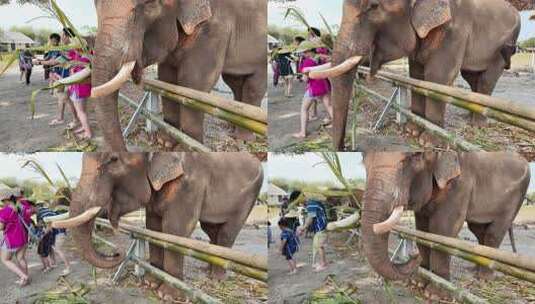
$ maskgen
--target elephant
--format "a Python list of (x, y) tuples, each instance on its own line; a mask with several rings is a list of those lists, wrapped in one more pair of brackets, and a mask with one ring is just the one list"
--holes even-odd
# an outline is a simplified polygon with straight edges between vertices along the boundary
[[(111, 1), (95, 0), (98, 22), (98, 29), (95, 41), (95, 55), (92, 64), (92, 96), (96, 101), (96, 117), (103, 134), (108, 150), (117, 152), (126, 151), (125, 143), (122, 136), (117, 105), (118, 90), (131, 76), (136, 84), (141, 81), (143, 68), (158, 63), (158, 79), (170, 83), (209, 93), (221, 76), (225, 82), (232, 90), (235, 100), (259, 106), (267, 88), (267, 51), (265, 46), (267, 37), (267, 0), (117, 0)], [(203, 143), (203, 126), (204, 114), (186, 107), (166, 98), (162, 98), (164, 121)], [(253, 133), (238, 129), (235, 135), (242, 139), (251, 139)], [(167, 141), (174, 144), (173, 139)]]
[[(450, 255), (418, 245), (419, 255), (413, 255), (406, 263), (398, 264), (390, 261), (388, 247), (389, 232), (400, 219), (404, 209), (410, 209), (414, 211), (417, 230), (450, 237), (457, 237), (465, 221), (472, 233), (477, 237), (479, 244), (491, 247), (498, 248), (522, 205), (530, 180), (529, 164), (522, 156), (507, 152), (468, 152), (464, 153), (442, 152), (397, 153), (369, 152), (364, 155), (364, 163), (367, 175), (366, 188), (363, 198), (363, 205), (361, 222), (363, 251), (373, 269), (387, 280), (404, 280), (411, 276), (421, 261), (421, 266), (446, 279), (450, 278), (449, 264)], [(485, 267), (477, 267), (477, 273), (482, 278), (490, 278), (493, 271)]]
[[(203, 231), (207, 234), (212, 244), (231, 247), (250, 213), (255, 203), (263, 181), (263, 170), (259, 161), (251, 154), (240, 152), (216, 153), (172, 152), (150, 153), (128, 153), (124, 152), (104, 153), (84, 153), (82, 160), (82, 171), (79, 183), (72, 194), (69, 213), (70, 218), (55, 222), (52, 227), (61, 228), (72, 228), (72, 236), (82, 255), (90, 264), (100, 268), (112, 268), (117, 266), (124, 260), (125, 254), (121, 252), (111, 256), (100, 253), (92, 245), (92, 234), (96, 215), (105, 211), (112, 226), (117, 229), (119, 221), (123, 215), (142, 208), (146, 209), (146, 229), (189, 238), (199, 221)], [(183, 256), (151, 244), (149, 249), (150, 253), (150, 264), (176, 277), (183, 278)], [(169, 286), (153, 281), (154, 285), (159, 286), (158, 293), (173, 297), (178, 296), (178, 292)], [(212, 275), (222, 279), (225, 270), (212, 266)]]
[[(334, 48), (332, 65), (319, 72), (316, 77), (331, 78), (333, 89), (332, 94), (334, 110), (333, 137), (335, 149), (343, 150), (349, 105), (352, 88), (358, 66), (366, 62), (370, 67), (370, 76), (374, 77), (383, 64), (405, 57), (409, 59), (409, 75), (413, 78), (451, 86), (460, 72), (474, 92), (491, 95), (504, 70), (510, 68), (512, 55), (516, 53), (516, 45), (521, 25), (519, 12), (509, 3), (502, 0), (344, 0), (341, 27)], [(411, 111), (439, 126), (444, 126), (445, 103), (412, 93)], [(416, 136), (423, 136), (424, 141), (433, 141), (429, 133), (421, 134), (417, 127), (410, 124), (406, 128)], [(476, 126), (484, 126), (487, 120), (484, 116), (474, 113), (471, 119), (472, 124)]]

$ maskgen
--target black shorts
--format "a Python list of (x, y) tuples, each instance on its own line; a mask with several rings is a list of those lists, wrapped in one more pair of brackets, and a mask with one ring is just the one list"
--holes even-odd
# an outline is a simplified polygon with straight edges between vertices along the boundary
[(54, 231), (50, 231), (43, 236), (38, 245), (38, 253), (40, 256), (45, 258), (49, 256), (55, 243), (55, 235)]
[(287, 248), (285, 248), (284, 251), (284, 255), (286, 258), (286, 260), (292, 260), (294, 255), (297, 250), (293, 251), (293, 252)]

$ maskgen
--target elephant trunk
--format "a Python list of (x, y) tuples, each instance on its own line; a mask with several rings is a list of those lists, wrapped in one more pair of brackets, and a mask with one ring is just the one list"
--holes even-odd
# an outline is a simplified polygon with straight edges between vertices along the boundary
[[(124, 259), (124, 253), (116, 254), (110, 257), (99, 252), (93, 247), (92, 236), (95, 220), (94, 216), (93, 218), (71, 229), (72, 236), (84, 259), (94, 266), (101, 268), (113, 268), (119, 265)], [(80, 207), (82, 206), (80, 196), (76, 195), (73, 201), (69, 212), (71, 217), (76, 217), (86, 212)]]
[[(143, 32), (141, 28), (133, 27), (129, 27), (123, 24), (116, 24), (106, 19), (106, 22), (100, 22), (99, 30), (96, 37), (95, 48), (97, 51), (94, 57), (92, 65), (92, 96), (96, 102), (96, 117), (109, 150), (116, 151), (126, 151), (125, 141), (122, 135), (118, 110), (118, 95), (120, 87), (129, 79), (131, 75), (138, 81), (140, 80), (143, 67), (141, 57), (143, 46)], [(128, 27), (131, 31), (127, 33), (124, 28)], [(132, 22), (121, 21), (127, 24), (131, 24)]]
[[(408, 278), (417, 268), (420, 262), (419, 257), (413, 257), (407, 262), (403, 264), (396, 264), (392, 262), (389, 256), (388, 243), (390, 233), (388, 229), (378, 229), (387, 226), (393, 227), (395, 221), (399, 221), (403, 202), (405, 196), (399, 191), (395, 184), (388, 181), (384, 175), (380, 177), (374, 177), (372, 173), (367, 186), (363, 201), (363, 206), (361, 226), (364, 251), (369, 263), (375, 271), (388, 280), (403, 280)], [(394, 203), (399, 206), (393, 208)]]

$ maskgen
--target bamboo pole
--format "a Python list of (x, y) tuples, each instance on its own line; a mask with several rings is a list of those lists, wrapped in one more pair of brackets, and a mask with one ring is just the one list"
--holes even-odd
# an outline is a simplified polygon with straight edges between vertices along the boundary
[(410, 239), (434, 250), (438, 250), (448, 254), (456, 256), (476, 264), (487, 267), (494, 270), (499, 271), (505, 274), (510, 275), (519, 279), (533, 283), (535, 283), (535, 273), (521, 268), (500, 262), (496, 260), (479, 255), (470, 251), (465, 251), (453, 246), (449, 246), (420, 238), (414, 235), (398, 231), (402, 238)]
[[(378, 78), (406, 87), (410, 89), (415, 88), (419, 88), (448, 96), (452, 98), (461, 100), (466, 102), (473, 103), (488, 107), (504, 112), (520, 116), (531, 120), (535, 120), (535, 108), (525, 104), (519, 103), (504, 99), (490, 96), (478, 93), (472, 92), (457, 88), (425, 81), (406, 77), (383, 71), (378, 72)], [(365, 73), (369, 74), (369, 68), (363, 67), (359, 67), (359, 71)]]
[(195, 303), (212, 304), (218, 304), (223, 303), (218, 300), (206, 294), (200, 290), (196, 288), (192, 287), (188, 285), (184, 282), (157, 268), (142, 260), (135, 256), (132, 256), (131, 259), (140, 266), (150, 273), (174, 287), (184, 292), (185, 295)]
[[(457, 147), (463, 151), (483, 151), (482, 148), (474, 144), (468, 142), (456, 135), (451, 133), (419, 116), (413, 113), (409, 110), (401, 107), (395, 103), (391, 103), (392, 107), (397, 111), (406, 116), (408, 120), (409, 120), (421, 127), (433, 135), (437, 136)], [(359, 89), (360, 88), (369, 94), (383, 101), (388, 102), (386, 98), (363, 86), (359, 85)]]
[(259, 107), (254, 106), (244, 103), (231, 100), (226, 98), (211, 94), (176, 85), (157, 80), (148, 79), (143, 82), (150, 89), (154, 88), (156, 89), (160, 89), (204, 103), (227, 111), (245, 117), (267, 124), (267, 113)]
[(476, 244), (455, 238), (451, 238), (447, 237), (402, 227), (398, 225), (394, 227), (394, 230), (406, 234), (415, 236), (422, 239), (431, 241), (448, 246), (456, 248), (502, 262), (514, 266), (535, 272), (535, 260), (531, 257), (501, 250), (486, 246)]
[[(169, 124), (155, 114), (151, 113), (144, 108), (141, 109), (141, 114), (163, 129), (171, 136), (178, 141), (186, 145), (195, 151), (204, 152), (211, 152), (211, 150), (188, 135), (180, 131), (173, 126)], [(135, 110), (139, 105), (126, 96), (121, 93), (119, 95), (119, 99), (122, 99), (129, 106)]]
[(267, 282), (268, 276), (267, 272), (253, 268), (228, 260), (215, 256), (210, 255), (202, 252), (193, 250), (187, 247), (177, 245), (140, 234), (136, 233), (133, 233), (134, 238), (145, 240), (164, 249), (173, 251), (183, 255), (192, 257), (223, 268), (264, 282)]
[(526, 130), (535, 132), (535, 121), (514, 115), (492, 108), (470, 102), (464, 100), (440, 93), (417, 87), (411, 87), (412, 91), (421, 95), (429, 97), (435, 100), (451, 104), (482, 115), (510, 125), (516, 126)]
[(171, 93), (163, 89), (150, 86), (145, 84), (145, 88), (154, 92), (162, 96), (178, 102), (192, 109), (206, 113), (218, 118), (225, 120), (245, 129), (246, 129), (263, 136), (267, 136), (267, 124), (245, 117), (236, 114), (220, 108), (215, 107), (211, 105), (191, 99), (191, 98)]
[(434, 285), (447, 291), (452, 294), (455, 299), (461, 301), (462, 303), (475, 304), (487, 304), (489, 302), (471, 293), (467, 290), (461, 287), (457, 287), (449, 281), (421, 267), (418, 267), (418, 274), (428, 280)]
[[(228, 260), (250, 267), (265, 271), (268, 269), (266, 256), (255, 254), (249, 254), (245, 253), (225, 247), (219, 246), (196, 240), (163, 233), (149, 230), (121, 222), (119, 222), (119, 228), (124, 231), (135, 233), (171, 243), (180, 246), (189, 248), (193, 250), (201, 252)], [(98, 219), (96, 221), (99, 225), (112, 228), (108, 220)]]

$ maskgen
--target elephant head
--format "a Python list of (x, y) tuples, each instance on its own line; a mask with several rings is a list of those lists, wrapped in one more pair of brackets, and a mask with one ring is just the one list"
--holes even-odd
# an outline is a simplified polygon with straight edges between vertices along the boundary
[(374, 270), (384, 277), (391, 280), (404, 280), (415, 271), (419, 263), (419, 257), (413, 256), (406, 264), (396, 264), (390, 261), (388, 250), (389, 231), (399, 222), (403, 209), (419, 210), (426, 203), (438, 198), (445, 193), (455, 179), (461, 174), (461, 170), (457, 154), (453, 153), (445, 153), (439, 154), (431, 152), (408, 154), (410, 153), (384, 153), (379, 152), (365, 154), (364, 159), (367, 175), (366, 189), (363, 199), (363, 205), (361, 225), (364, 251), (370, 264)]
[(125, 151), (126, 147), (121, 132), (117, 106), (118, 90), (131, 76), (136, 82), (140, 81), (143, 68), (152, 64), (163, 61), (171, 52), (180, 47), (186, 47), (196, 37), (200, 25), (212, 16), (211, 8), (209, 0), (95, 0), (98, 19), (98, 30), (95, 42), (96, 51), (92, 67), (92, 97), (97, 100), (96, 110), (97, 120), (102, 130), (106, 142), (112, 151)]
[(335, 147), (339, 150), (343, 150), (349, 102), (357, 68), (361, 63), (368, 62), (373, 76), (384, 63), (407, 56), (416, 48), (418, 39), (433, 38), (434, 43), (441, 37), (433, 31), (451, 20), (449, 0), (345, 0), (343, 10), (343, 16), (339, 33), (334, 47), (332, 67), (315, 73), (316, 78), (332, 78), (334, 115), (333, 136)]
[(113, 268), (124, 260), (124, 253), (108, 256), (100, 253), (92, 246), (92, 235), (95, 219), (99, 212), (105, 211), (112, 227), (117, 228), (120, 218), (124, 215), (145, 206), (149, 203), (154, 192), (160, 190), (166, 183), (179, 178), (183, 175), (183, 154), (167, 153), (158, 153), (151, 155), (144, 153), (87, 153), (83, 156), (81, 177), (77, 187), (73, 193), (69, 213), (70, 218), (54, 222), (52, 227), (59, 228), (72, 228), (72, 235), (81, 250), (82, 256), (89, 262), (97, 267), (104, 268)]

